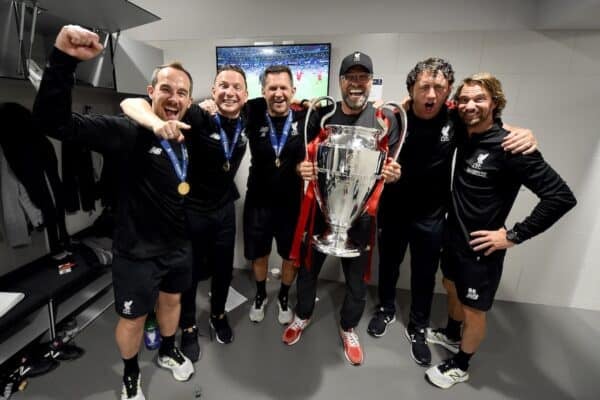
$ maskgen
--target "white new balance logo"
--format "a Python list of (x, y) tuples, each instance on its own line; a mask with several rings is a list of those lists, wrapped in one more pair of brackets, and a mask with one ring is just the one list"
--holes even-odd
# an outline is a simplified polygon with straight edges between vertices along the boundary
[(148, 152), (150, 154), (157, 155), (161, 155), (162, 153), (162, 148), (161, 148), (154, 146), (150, 148)]
[(21, 376), (25, 376), (25, 374), (31, 370), (31, 367), (27, 366), (20, 365), (18, 369), (18, 374)]
[(468, 288), (466, 298), (473, 300), (477, 300), (479, 297), (479, 295), (477, 293), (476, 289), (472, 288)]
[(445, 375), (454, 380), (459, 380), (464, 376), (464, 372), (463, 374), (455, 369), (450, 371)]

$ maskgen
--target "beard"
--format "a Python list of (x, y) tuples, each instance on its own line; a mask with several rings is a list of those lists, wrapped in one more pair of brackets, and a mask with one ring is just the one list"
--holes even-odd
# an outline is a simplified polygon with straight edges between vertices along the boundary
[(474, 126), (480, 123), (487, 118), (487, 114), (478, 113), (480, 114), (472, 115), (466, 114), (462, 116), (462, 119), (466, 126)]
[(358, 100), (354, 101), (352, 100), (350, 95), (345, 95), (343, 98), (344, 102), (350, 109), (355, 110), (361, 110), (365, 105), (368, 99), (368, 95), (364, 94), (360, 96)]

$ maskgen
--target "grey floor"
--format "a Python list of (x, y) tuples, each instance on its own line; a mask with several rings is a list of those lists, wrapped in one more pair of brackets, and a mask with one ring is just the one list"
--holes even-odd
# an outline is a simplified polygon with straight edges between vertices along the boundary
[[(143, 390), (148, 399), (242, 399), (246, 400), (261, 399), (442, 399), (446, 400), (505, 399), (600, 399), (600, 312), (503, 302), (498, 301), (490, 313), (487, 338), (471, 364), (471, 381), (448, 390), (434, 388), (424, 380), (424, 368), (417, 366), (409, 356), (409, 346), (403, 334), (408, 312), (409, 291), (398, 290), (398, 322), (391, 325), (386, 336), (375, 340), (365, 332), (376, 298), (376, 288), (370, 288), (367, 310), (358, 328), (365, 355), (364, 365), (357, 367), (350, 366), (343, 355), (336, 324), (338, 312), (343, 296), (343, 287), (339, 282), (321, 281), (318, 294), (319, 298), (312, 322), (299, 342), (290, 348), (281, 343), (282, 328), (276, 321), (277, 306), (274, 300), (269, 304), (267, 318), (260, 324), (252, 324), (247, 317), (249, 301), (229, 313), (236, 340), (231, 345), (222, 345), (208, 339), (208, 308), (206, 283), (201, 286), (199, 296), (202, 357), (196, 365), (196, 374), (186, 383), (175, 382), (168, 371), (159, 369), (154, 363), (155, 354), (144, 349), (140, 354)], [(111, 307), (106, 312), (76, 338), (76, 342), (87, 350), (86, 356), (77, 361), (65, 362), (56, 370), (44, 376), (30, 379), (27, 389), (14, 395), (13, 399), (118, 399), (122, 366), (113, 339), (116, 316)], [(232, 286), (248, 297), (253, 297), (254, 289), (248, 272), (236, 272)], [(432, 318), (434, 326), (445, 322), (444, 296), (436, 295)], [(448, 356), (447, 352), (440, 348), (432, 348), (434, 363)], [(269, 281), (268, 289), (272, 299), (276, 297), (278, 281)]]

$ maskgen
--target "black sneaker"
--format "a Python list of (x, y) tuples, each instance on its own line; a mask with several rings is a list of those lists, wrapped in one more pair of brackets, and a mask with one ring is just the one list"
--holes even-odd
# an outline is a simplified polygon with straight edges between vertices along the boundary
[(68, 361), (77, 359), (81, 357), (85, 352), (85, 350), (71, 342), (68, 342), (72, 339), (63, 337), (58, 337), (52, 341), (48, 344), (50, 352), (53, 358), (60, 361)]
[(429, 348), (425, 341), (425, 329), (423, 328), (420, 329), (406, 328), (405, 333), (406, 338), (411, 342), (411, 356), (415, 362), (419, 365), (424, 366), (429, 366), (431, 363), (431, 353)]
[(384, 307), (379, 307), (370, 321), (368, 326), (367, 331), (371, 336), (378, 337), (384, 336), (387, 330), (387, 326), (392, 323), (396, 320), (394, 312), (390, 313), (385, 311)]
[(230, 326), (226, 314), (221, 318), (210, 316), (210, 325), (215, 334), (216, 339), (218, 343), (225, 344), (230, 344), (233, 340), (233, 334), (232, 330)]
[(196, 362), (200, 357), (201, 352), (198, 340), (198, 329), (194, 324), (191, 328), (182, 329), (181, 340), (181, 344), (180, 348), (183, 354), (193, 362)]

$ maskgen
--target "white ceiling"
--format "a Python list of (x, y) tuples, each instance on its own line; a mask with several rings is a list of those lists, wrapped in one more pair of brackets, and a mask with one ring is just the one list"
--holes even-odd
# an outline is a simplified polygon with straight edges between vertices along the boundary
[(127, 34), (136, 40), (151, 41), (212, 38), (271, 38), (275, 36), (287, 36), (358, 33), (431, 32), (489, 30), (600, 29), (600, 0), (391, 0), (341, 0), (337, 1), (315, 0), (135, 0), (131, 2), (160, 17), (160, 21), (129, 30)]

